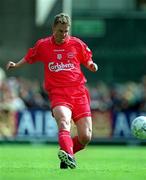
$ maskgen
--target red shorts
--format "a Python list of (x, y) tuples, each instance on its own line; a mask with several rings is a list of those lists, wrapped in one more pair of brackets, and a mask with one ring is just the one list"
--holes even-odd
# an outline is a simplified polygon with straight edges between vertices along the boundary
[(71, 109), (72, 113), (72, 117), (73, 121), (76, 121), (83, 117), (91, 116), (90, 104), (90, 100), (88, 91), (85, 86), (81, 85), (83, 86), (71, 87), (66, 87), (54, 88), (49, 92), (49, 96), (51, 108), (52, 109), (56, 106), (65, 106)]

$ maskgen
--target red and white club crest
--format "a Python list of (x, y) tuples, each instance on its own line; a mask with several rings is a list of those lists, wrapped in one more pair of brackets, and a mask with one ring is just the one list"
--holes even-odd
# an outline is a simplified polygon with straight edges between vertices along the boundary
[(62, 59), (62, 54), (57, 54), (57, 59), (60, 60)]

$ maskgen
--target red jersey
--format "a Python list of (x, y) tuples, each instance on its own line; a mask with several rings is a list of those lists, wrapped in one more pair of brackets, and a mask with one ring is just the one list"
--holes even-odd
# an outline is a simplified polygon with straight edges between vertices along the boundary
[(76, 37), (68, 36), (64, 43), (57, 45), (54, 40), (54, 36), (49, 36), (49, 37), (42, 39), (38, 40), (33, 48), (30, 48), (27, 53), (24, 57), (27, 63), (34, 63), (38, 61), (42, 62), (44, 65), (44, 85), (46, 90), (48, 90), (52, 88), (60, 87), (64, 87), (75, 86), (80, 84), (84, 84), (86, 81), (86, 79), (81, 71), (80, 64), (82, 64), (86, 66), (88, 61), (92, 61), (92, 53), (91, 51), (84, 42), (77, 38)]

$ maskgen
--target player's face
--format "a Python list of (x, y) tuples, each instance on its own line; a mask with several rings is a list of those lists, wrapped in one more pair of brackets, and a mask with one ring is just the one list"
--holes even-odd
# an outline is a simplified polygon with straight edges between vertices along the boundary
[(56, 43), (59, 44), (64, 43), (65, 40), (69, 33), (69, 26), (67, 24), (63, 24), (59, 23), (57, 25), (53, 27), (53, 33), (55, 40)]

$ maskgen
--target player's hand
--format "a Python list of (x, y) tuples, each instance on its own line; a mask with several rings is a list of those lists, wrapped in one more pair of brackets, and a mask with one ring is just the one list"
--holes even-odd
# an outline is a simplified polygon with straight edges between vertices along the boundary
[(9, 61), (7, 65), (6, 64), (6, 68), (7, 70), (12, 68), (16, 68), (16, 63), (15, 62)]
[(89, 70), (91, 70), (92, 72), (96, 72), (98, 69), (98, 67), (96, 63), (92, 63), (88, 66)]

